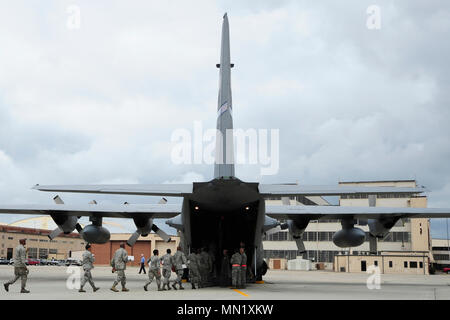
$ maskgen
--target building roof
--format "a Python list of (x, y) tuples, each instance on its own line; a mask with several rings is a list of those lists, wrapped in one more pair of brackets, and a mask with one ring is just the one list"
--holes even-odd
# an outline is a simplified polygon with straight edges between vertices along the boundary
[[(0, 232), (18, 233), (32, 235), (40, 235), (47, 236), (52, 232), (50, 231), (51, 230), (20, 227), (5, 225), (0, 225)], [(71, 233), (69, 234), (62, 234), (57, 237), (79, 238), (81, 236), (77, 233)]]

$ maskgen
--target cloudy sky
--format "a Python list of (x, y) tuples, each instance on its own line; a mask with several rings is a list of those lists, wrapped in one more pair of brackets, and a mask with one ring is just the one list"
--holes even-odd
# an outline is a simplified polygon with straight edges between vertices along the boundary
[[(219, 59), (221, 24), (224, 12), (228, 12), (231, 36), (233, 111), (235, 128), (280, 129), (280, 169), (276, 175), (261, 176), (259, 165), (237, 167), (236, 175), (245, 181), (280, 182), (297, 182), (307, 184), (334, 184), (343, 180), (415, 179), (430, 190), (429, 207), (450, 207), (450, 52), (450, 4), (446, 1), (356, 1), (314, 3), (310, 1), (109, 1), (65, 0), (40, 2), (20, 0), (1, 5), (0, 18), (0, 203), (50, 203), (53, 195), (30, 190), (33, 184), (157, 183), (203, 181), (212, 178), (213, 168), (208, 165), (176, 165), (171, 160), (171, 134), (179, 128), (193, 130), (194, 121), (201, 121), (204, 128), (214, 128), (217, 104), (218, 71), (215, 66)], [(98, 202), (157, 202), (158, 198), (95, 196)], [(375, 4), (380, 10), (380, 29), (369, 29), (367, 8)], [(94, 197), (68, 194), (63, 197), (67, 203), (85, 203)], [(433, 235), (443, 235), (446, 221), (433, 222)], [(0, 221), (9, 222), (19, 217), (1, 215)], [(79, 29), (74, 24), (77, 9), (80, 14)]]

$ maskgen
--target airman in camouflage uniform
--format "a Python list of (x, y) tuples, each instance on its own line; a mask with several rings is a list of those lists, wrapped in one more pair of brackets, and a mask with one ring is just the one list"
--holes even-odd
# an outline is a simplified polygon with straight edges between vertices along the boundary
[(93, 264), (95, 260), (91, 252), (90, 251), (91, 246), (88, 244), (85, 246), (86, 250), (82, 255), (82, 264), (84, 272), (84, 275), (81, 281), (79, 292), (86, 292), (83, 288), (87, 281), (92, 287), (94, 292), (96, 292), (99, 288), (95, 287), (95, 285), (93, 281), (91, 271), (94, 267)]
[(208, 250), (205, 246), (205, 248), (203, 248), (200, 254), (201, 257), (199, 267), (200, 265), (200, 277), (202, 285), (202, 287), (206, 287), (209, 282), (210, 278), (211, 265), (212, 263), (210, 255), (208, 254)]
[(240, 271), (241, 267), (242, 257), (239, 251), (236, 250), (234, 254), (232, 256), (230, 261), (232, 269), (232, 288), (235, 289), (240, 287)]
[(247, 265), (247, 257), (245, 253), (245, 249), (241, 247), (240, 249), (241, 259), (240, 278), (240, 288), (244, 288), (246, 287), (246, 283)]
[(163, 285), (162, 290), (166, 290), (167, 286), (167, 290), (171, 290), (170, 285), (170, 278), (172, 270), (173, 262), (173, 257), (171, 254), (171, 250), (167, 248), (166, 252), (168, 252), (163, 256), (161, 258), (163, 266), (163, 270), (162, 271), (164, 279), (163, 280)]
[(117, 278), (113, 284), (111, 288), (112, 291), (117, 292), (119, 291), (116, 288), (117, 284), (120, 282), (122, 286), (122, 291), (126, 292), (130, 290), (125, 287), (126, 283), (126, 278), (125, 274), (126, 264), (128, 261), (128, 254), (126, 250), (125, 249), (125, 244), (121, 242), (120, 247), (120, 248), (116, 251), (112, 260), (111, 261), (111, 266), (113, 267), (112, 271), (117, 273)]
[(29, 271), (26, 265), (26, 250), (24, 246), (26, 245), (26, 239), (19, 239), (19, 246), (16, 247), (14, 254), (14, 271), (15, 277), (6, 283), (4, 283), (4, 287), (7, 292), (9, 291), (9, 285), (13, 284), (21, 277), (21, 293), (30, 293), (26, 288), (27, 276)]
[(183, 286), (182, 285), (182, 278), (184, 271), (184, 267), (186, 267), (187, 261), (186, 257), (180, 246), (177, 247), (177, 252), (174, 254), (173, 259), (174, 264), (176, 273), (177, 275), (177, 280), (175, 280), (172, 286), (175, 290), (177, 290), (176, 286), (177, 282), (179, 284), (179, 288), (180, 290), (184, 290)]
[(158, 255), (159, 255), (159, 251), (155, 249), (153, 252), (153, 255), (147, 262), (149, 266), (149, 272), (148, 274), (149, 280), (145, 285), (143, 290), (148, 291), (148, 286), (150, 285), (154, 278), (156, 278), (157, 285), (158, 289), (158, 291), (161, 291), (161, 273), (160, 266), (161, 260)]
[(196, 289), (195, 284), (197, 284), (197, 287), (200, 288), (200, 283), (199, 262), (199, 257), (197, 253), (198, 249), (192, 249), (192, 252), (189, 254), (188, 259), (189, 277), (192, 287), (192, 289)]

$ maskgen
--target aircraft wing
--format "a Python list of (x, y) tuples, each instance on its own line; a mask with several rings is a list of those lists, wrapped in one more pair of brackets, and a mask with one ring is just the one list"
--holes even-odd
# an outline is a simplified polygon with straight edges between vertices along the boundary
[(370, 187), (350, 186), (328, 185), (308, 185), (286, 184), (259, 184), (259, 190), (260, 194), (267, 198), (273, 196), (279, 197), (284, 196), (293, 196), (297, 195), (314, 196), (336, 196), (352, 194), (375, 194), (398, 193), (402, 193), (415, 194), (427, 191), (424, 187), (417, 187), (413, 188), (409, 187)]
[(150, 196), (167, 196), (180, 197), (186, 194), (192, 193), (193, 189), (193, 183), (188, 184), (127, 184), (105, 185), (35, 185), (33, 188), (41, 191), (56, 192), (87, 193), (114, 194), (143, 195)]
[(266, 206), (266, 215), (272, 218), (279, 219), (294, 219), (299, 217), (303, 217), (315, 220), (323, 218), (326, 219), (343, 219), (347, 218), (354, 219), (377, 219), (384, 216), (388, 216), (404, 218), (446, 218), (450, 217), (450, 208), (409, 208), (367, 207), (333, 206), (308, 206), (286, 205), (277, 205), (273, 206)]
[(60, 214), (76, 216), (95, 216), (102, 217), (125, 218), (131, 218), (141, 216), (145, 216), (149, 218), (171, 218), (181, 213), (182, 206), (175, 204), (147, 204), (143, 205), (131, 204), (109, 205), (93, 204), (81, 205), (59, 204), (38, 205), (34, 204), (28, 205), (0, 205), (0, 213), (5, 214), (20, 214), (43, 215), (56, 215)]

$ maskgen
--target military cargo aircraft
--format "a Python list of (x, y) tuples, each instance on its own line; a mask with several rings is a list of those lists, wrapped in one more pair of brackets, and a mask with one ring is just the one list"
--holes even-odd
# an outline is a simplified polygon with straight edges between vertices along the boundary
[[(104, 217), (133, 219), (136, 226), (136, 231), (127, 242), (131, 247), (141, 235), (146, 237), (152, 230), (166, 240), (170, 237), (153, 223), (153, 219), (160, 218), (169, 219), (166, 223), (178, 230), (181, 238), (182, 249), (187, 253), (193, 248), (209, 246), (218, 257), (223, 248), (231, 249), (237, 248), (241, 242), (245, 243), (250, 268), (257, 279), (261, 279), (267, 268), (263, 255), (262, 239), (265, 232), (279, 226), (287, 228), (297, 243), (298, 251), (304, 251), (302, 235), (311, 220), (330, 219), (340, 219), (343, 229), (334, 234), (333, 241), (337, 246), (345, 248), (362, 245), (366, 237), (364, 231), (356, 227), (357, 220), (368, 221), (370, 239), (383, 238), (397, 222), (400, 218), (443, 218), (450, 217), (450, 209), (414, 208), (360, 207), (324, 206), (316, 205), (290, 205), (285, 201), (280, 205), (272, 206), (266, 205), (265, 200), (273, 197), (285, 199), (295, 196), (338, 196), (364, 193), (369, 195), (369, 199), (381, 194), (400, 193), (407, 195), (418, 195), (426, 190), (422, 187), (409, 188), (389, 187), (313, 186), (294, 184), (263, 184), (256, 182), (245, 182), (236, 177), (233, 159), (233, 142), (226, 133), (233, 129), (231, 83), (231, 69), (233, 65), (230, 60), (229, 22), (226, 13), (223, 18), (220, 61), (218, 65), (220, 78), (217, 113), (217, 133), (221, 136), (216, 145), (216, 161), (214, 165), (214, 178), (210, 181), (181, 184), (71, 185), (35, 185), (33, 189), (49, 192), (62, 192), (177, 197), (183, 198), (181, 204), (167, 204), (163, 201), (157, 204), (129, 204), (105, 205), (93, 203), (84, 205), (66, 204), (56, 195), (54, 205), (0, 205), (0, 213), (50, 215), (58, 226), (48, 237), (53, 238), (62, 233), (69, 233), (77, 229), (87, 243), (106, 243), (110, 237), (109, 231), (101, 225)], [(91, 224), (82, 228), (78, 221), (82, 216), (88, 216)]]

